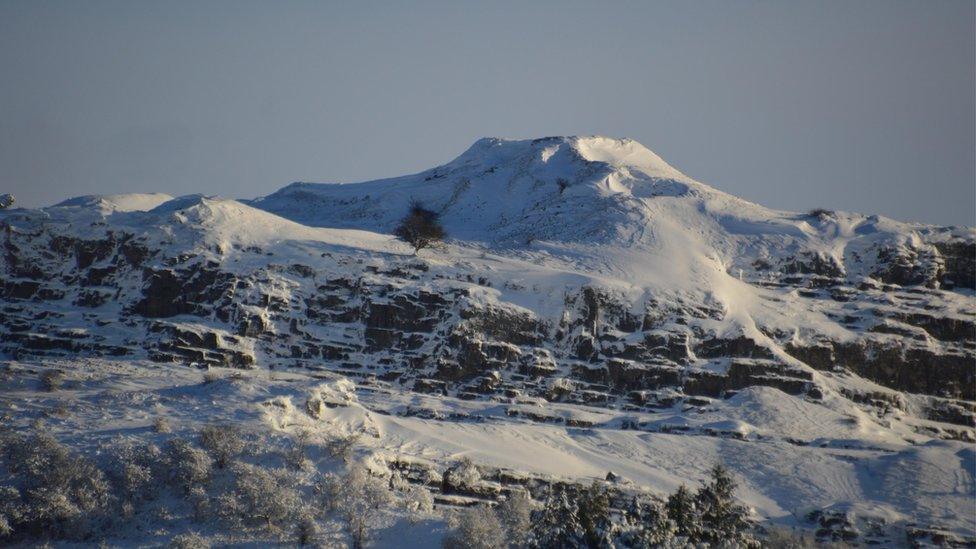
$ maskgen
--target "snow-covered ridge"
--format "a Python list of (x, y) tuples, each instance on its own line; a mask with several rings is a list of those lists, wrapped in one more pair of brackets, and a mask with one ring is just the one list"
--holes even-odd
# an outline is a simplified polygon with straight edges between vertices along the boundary
[[(0, 297), (0, 352), (25, 361), (84, 355), (159, 367), (160, 380), (182, 365), (273, 369), (312, 379), (324, 369), (368, 387), (355, 414), (380, 412), (378, 451), (445, 460), (464, 452), (511, 467), (565, 475), (595, 475), (610, 467), (644, 485), (671, 490), (679, 482), (696, 481), (712, 459), (725, 454), (748, 484), (747, 500), (765, 517), (784, 517), (797, 498), (809, 507), (849, 504), (971, 535), (976, 524), (955, 511), (973, 491), (970, 442), (976, 438), (973, 379), (976, 230), (927, 226), (842, 211), (781, 212), (753, 204), (687, 178), (634, 140), (558, 137), (526, 141), (481, 139), (455, 160), (419, 174), (356, 184), (295, 184), (255, 201), (203, 196), (127, 195), (80, 197), (42, 210), (0, 210)], [(416, 255), (389, 233), (414, 199), (440, 211), (450, 237), (445, 247)], [(764, 484), (755, 459), (783, 472), (802, 466), (775, 486)], [(920, 463), (931, 469), (917, 482), (905, 471)], [(693, 466), (675, 465), (682, 453), (700, 455)], [(894, 472), (880, 485), (872, 475), (880, 467)], [(542, 440), (517, 448), (527, 433), (543, 434)]]
[[(574, 247), (574, 253), (591, 256), (597, 253), (592, 246), (633, 249), (639, 253), (665, 256), (682, 265), (718, 262), (732, 273), (753, 271), (756, 260), (771, 264), (802, 251), (837, 266), (855, 279), (870, 274), (876, 266), (870, 257), (879, 248), (931, 249), (931, 243), (957, 239), (976, 240), (973, 228), (944, 228), (902, 223), (879, 216), (821, 211), (798, 213), (771, 210), (730, 195), (688, 178), (641, 144), (631, 140), (600, 137), (553, 137), (530, 140), (481, 139), (450, 163), (413, 175), (353, 184), (295, 183), (249, 204), (306, 225), (358, 229), (390, 234), (410, 203), (416, 201), (440, 212), (450, 237), (496, 247), (530, 250), (549, 246)], [(617, 265), (617, 270), (629, 270), (633, 265)]]
[(617, 232), (643, 215), (634, 198), (681, 195), (691, 192), (708, 192), (707, 188), (689, 179), (637, 142), (599, 137), (556, 137), (521, 141), (511, 141), (494, 138), (481, 139), (453, 161), (415, 175), (355, 184), (293, 184), (274, 194), (252, 201), (253, 205), (311, 225), (358, 228), (388, 233), (410, 201), (419, 201), (440, 211), (449, 230), (457, 237), (470, 240), (521, 243), (533, 239), (576, 241), (615, 239)]

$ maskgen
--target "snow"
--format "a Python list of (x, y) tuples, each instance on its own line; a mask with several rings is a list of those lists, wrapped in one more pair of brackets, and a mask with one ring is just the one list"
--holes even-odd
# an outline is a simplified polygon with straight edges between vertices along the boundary
[(92, 195), (77, 197), (61, 202), (53, 207), (69, 208), (82, 207), (88, 208), (95, 207), (106, 213), (119, 212), (148, 211), (174, 198), (172, 196), (162, 193), (129, 193), (127, 194), (105, 195)]
[[(402, 456), (445, 465), (462, 456), (494, 466), (580, 480), (603, 478), (610, 469), (630, 483), (662, 493), (699, 482), (716, 462), (728, 464), (742, 484), (740, 496), (762, 518), (790, 524), (805, 510), (827, 506), (850, 507), (903, 524), (922, 521), (976, 536), (973, 444), (935, 439), (913, 428), (927, 422), (900, 410), (884, 418), (837, 395), (840, 387), (887, 391), (873, 383), (813, 371), (784, 352), (770, 334), (787, 334), (791, 341), (851, 340), (859, 328), (836, 318), (868, 313), (887, 304), (834, 301), (800, 295), (795, 288), (765, 287), (757, 259), (774, 263), (808, 252), (843, 267), (842, 277), (854, 288), (873, 270), (878, 245), (904, 244), (923, 253), (931, 243), (950, 238), (976, 238), (976, 230), (906, 224), (880, 217), (838, 211), (819, 216), (766, 209), (690, 179), (636, 141), (597, 137), (554, 137), (520, 142), (486, 137), (449, 163), (414, 175), (354, 184), (296, 183), (256, 200), (146, 194), (79, 197), (42, 210), (0, 211), (0, 220), (24, 232), (53, 227), (81, 238), (99, 238), (110, 228), (143, 237), (170, 258), (189, 251), (239, 274), (296, 263), (316, 270), (310, 281), (271, 276), (238, 297), (256, 315), (267, 319), (267, 307), (247, 299), (263, 293), (287, 303), (300, 289), (312, 294), (318, 275), (370, 279), (366, 266), (379, 271), (418, 261), (431, 271), (410, 282), (388, 282), (436, 292), (464, 288), (464, 306), (501, 307), (558, 325), (567, 308), (566, 297), (589, 285), (611, 293), (640, 313), (654, 299), (662, 310), (707, 307), (719, 314), (695, 319), (687, 328), (730, 338), (742, 335), (769, 346), (783, 362), (807, 372), (829, 392), (819, 404), (767, 387), (751, 387), (724, 401), (638, 413), (521, 398), (491, 401), (467, 401), (410, 393), (380, 382), (366, 388), (340, 376), (293, 370), (241, 372), (239, 381), (200, 385), (198, 371), (136, 360), (88, 359), (69, 365), (77, 386), (57, 396), (39, 395), (24, 380), (0, 379), (0, 403), (22, 425), (57, 401), (71, 402), (72, 416), (55, 421), (55, 431), (89, 449), (117, 434), (142, 436), (153, 417), (162, 416), (189, 431), (207, 421), (232, 420), (253, 428), (289, 434), (304, 430), (369, 434), (366, 458), (380, 461)], [(419, 259), (389, 233), (414, 199), (438, 210), (451, 238), (443, 250), (425, 251)], [(90, 315), (118, 319), (123, 306), (113, 302), (93, 313), (68, 304), (34, 304), (38, 309), (63, 315), (60, 327), (109, 339), (133, 336), (119, 325), (93, 326)], [(971, 292), (953, 290), (928, 299), (942, 316), (971, 320), (974, 308)], [(398, 525), (384, 543), (423, 546), (440, 539), (430, 524)], [(219, 326), (215, 319), (184, 316), (168, 319), (175, 326), (198, 333)], [(336, 325), (304, 327), (324, 340), (361, 327)], [(311, 396), (328, 403), (321, 418), (311, 418), (303, 407)], [(548, 416), (562, 423), (542, 423), (505, 412), (522, 410)], [(408, 407), (429, 409), (447, 420), (406, 416)], [(727, 360), (699, 360), (695, 368), (724, 370)], [(139, 292), (143, 281), (138, 277), (125, 281), (125, 292)], [(567, 427), (566, 419), (583, 419), (593, 427)], [(11, 361), (12, 368), (33, 368), (34, 362)], [(909, 412), (921, 397), (905, 395)], [(463, 281), (471, 274), (486, 279), (484, 284)]]
[[(588, 429), (536, 423), (505, 415), (505, 403), (473, 402), (405, 393), (382, 386), (361, 388), (337, 375), (322, 383), (304, 372), (238, 372), (236, 380), (201, 384), (198, 370), (99, 359), (87, 361), (71, 375), (78, 378), (77, 387), (53, 396), (34, 394), (27, 379), (0, 384), (0, 405), (7, 410), (45, 409), (55, 401), (70, 401), (71, 415), (50, 422), (54, 433), (90, 447), (119, 435), (136, 435), (144, 431), (154, 417), (165, 417), (182, 431), (191, 432), (207, 423), (231, 420), (245, 426), (247, 432), (269, 429), (284, 434), (310, 431), (314, 437), (357, 432), (366, 434), (360, 454), (368, 463), (407, 457), (446, 465), (465, 455), (482, 464), (588, 482), (613, 470), (627, 483), (648, 487), (662, 495), (684, 484), (694, 487), (717, 461), (729, 466), (740, 483), (739, 496), (759, 517), (790, 525), (808, 510), (829, 506), (847, 506), (903, 523), (923, 518), (961, 533), (973, 535), (974, 484), (973, 467), (976, 457), (972, 444), (935, 440), (913, 445), (885, 430), (868, 430), (844, 421), (841, 415), (769, 388), (752, 388), (702, 411), (665, 410), (655, 414), (637, 414), (594, 408), (588, 417), (603, 419)], [(403, 417), (397, 412), (407, 406), (432, 406), (444, 412), (468, 415), (470, 422)], [(638, 420), (643, 425), (700, 425), (704, 430), (661, 432), (616, 428), (620, 417)], [(299, 406), (311, 396), (324, 396), (333, 402), (318, 419), (310, 416)], [(848, 448), (828, 444), (828, 440), (860, 440), (868, 445)], [(550, 404), (555, 410), (572, 411), (576, 406)], [(795, 437), (817, 440), (815, 444), (796, 444)], [(745, 434), (741, 439), (721, 432)]]

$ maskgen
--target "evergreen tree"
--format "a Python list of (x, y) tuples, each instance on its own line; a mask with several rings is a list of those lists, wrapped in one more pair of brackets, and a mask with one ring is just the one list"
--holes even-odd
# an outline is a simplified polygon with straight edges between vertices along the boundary
[(594, 481), (592, 485), (581, 492), (578, 505), (580, 523), (583, 529), (584, 537), (588, 547), (608, 547), (612, 545), (612, 525), (610, 519), (610, 498), (607, 490)]
[(652, 502), (646, 502), (635, 496), (625, 511), (625, 519), (629, 532), (626, 538), (627, 546), (642, 549), (648, 549), (654, 547), (659, 547), (673, 540), (676, 533), (674, 522), (669, 518), (662, 506)]
[(584, 530), (579, 520), (579, 510), (576, 502), (563, 487), (552, 490), (546, 500), (544, 509), (538, 513), (533, 531), (534, 546), (544, 549), (554, 549), (577, 548), (586, 546)]
[(699, 527), (695, 499), (691, 492), (685, 485), (681, 485), (676, 492), (670, 495), (666, 504), (666, 512), (667, 516), (674, 524), (678, 535), (686, 537), (690, 540), (694, 540), (698, 538)]
[(703, 528), (702, 541), (718, 542), (723, 540), (736, 541), (745, 539), (745, 532), (749, 526), (746, 517), (747, 513), (744, 507), (736, 503), (734, 496), (736, 484), (729, 471), (721, 465), (717, 463), (710, 472), (711, 478), (710, 482), (703, 482), (696, 495), (695, 500), (700, 513)]

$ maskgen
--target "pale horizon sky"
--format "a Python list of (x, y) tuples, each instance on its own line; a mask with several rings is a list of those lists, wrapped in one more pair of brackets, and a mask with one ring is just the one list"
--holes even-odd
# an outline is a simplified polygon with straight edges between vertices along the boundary
[(976, 3), (971, 1), (675, 2), (450, 2), (372, 3), (203, 1), (145, 2), (91, 0), (84, 2), (0, 0), (0, 191), (13, 193), (22, 207), (43, 207), (77, 195), (131, 192), (200, 193), (245, 198), (266, 195), (293, 181), (352, 182), (412, 173), (447, 162), (483, 135), (516, 138), (596, 134), (637, 139), (684, 173), (714, 187), (773, 208), (797, 210), (825, 207), (937, 224), (976, 225)]

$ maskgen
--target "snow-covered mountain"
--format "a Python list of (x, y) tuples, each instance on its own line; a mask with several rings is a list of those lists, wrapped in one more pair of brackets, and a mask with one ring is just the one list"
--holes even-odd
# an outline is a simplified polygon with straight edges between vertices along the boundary
[[(132, 362), (339, 373), (386, 396), (362, 396), (364, 411), (393, 438), (378, 441), (378, 451), (437, 460), (465, 451), (506, 467), (572, 477), (614, 467), (641, 485), (668, 489), (700, 477), (706, 464), (678, 465), (684, 451), (724, 457), (745, 480), (748, 501), (765, 518), (783, 517), (791, 508), (845, 505), (892, 520), (974, 535), (972, 470), (976, 392), (976, 229), (900, 223), (883, 217), (821, 210), (799, 213), (770, 210), (692, 180), (637, 142), (601, 137), (555, 137), (524, 141), (483, 139), (448, 164), (414, 175), (355, 184), (296, 183), (249, 202), (202, 196), (130, 195), (76, 198), (42, 210), (0, 210), (4, 247), (0, 268), (0, 349), (18, 361), (85, 356)], [(442, 249), (414, 253), (390, 234), (414, 201), (439, 212), (450, 239)], [(433, 436), (427, 421), (434, 421), (458, 438)], [(794, 480), (763, 481), (764, 474), (784, 475), (792, 462)], [(466, 420), (495, 425), (471, 434)], [(494, 449), (478, 435), (504, 442), (505, 450)], [(549, 442), (517, 442), (528, 432)]]

